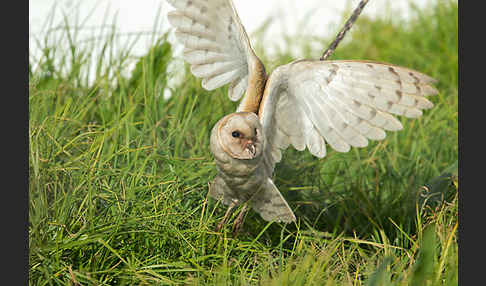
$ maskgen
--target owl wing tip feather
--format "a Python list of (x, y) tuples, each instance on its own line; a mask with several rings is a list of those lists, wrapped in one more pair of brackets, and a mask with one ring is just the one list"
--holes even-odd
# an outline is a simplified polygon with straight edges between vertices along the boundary
[(209, 186), (209, 196), (217, 200), (222, 200), (222, 203), (226, 205), (230, 205), (231, 203), (232, 202), (237, 201), (236, 197), (233, 192), (226, 184), (222, 177), (218, 174), (211, 182)]
[(293, 212), (286, 201), (281, 194), (270, 178), (267, 178), (266, 182), (262, 185), (262, 189), (257, 193), (256, 193), (252, 199), (252, 208), (261, 215), (262, 218), (267, 221), (272, 221), (288, 223), (295, 222), (296, 218)]

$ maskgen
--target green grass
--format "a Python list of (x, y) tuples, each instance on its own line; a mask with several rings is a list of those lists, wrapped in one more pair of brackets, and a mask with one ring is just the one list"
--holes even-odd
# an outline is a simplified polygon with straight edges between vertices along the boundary
[[(31, 58), (29, 67), (29, 284), (34, 285), (222, 285), (458, 285), (457, 208), (457, 120), (458, 92), (457, 36), (458, 32), (457, 1), (434, 1), (423, 11), (415, 10), (413, 21), (406, 22), (397, 15), (390, 19), (368, 19), (365, 10), (348, 36), (353, 38), (341, 44), (331, 58), (379, 60), (416, 69), (438, 79), (439, 94), (431, 99), (436, 106), (417, 120), (401, 119), (405, 130), (388, 134), (385, 140), (344, 154), (331, 151), (323, 160), (289, 148), (276, 168), (274, 180), (298, 218), (297, 224), (266, 223), (254, 212), (247, 213), (242, 232), (236, 237), (232, 237), (230, 224), (221, 232), (215, 232), (214, 228), (226, 209), (207, 196), (208, 184), (217, 173), (209, 149), (209, 132), (218, 119), (235, 110), (237, 104), (229, 101), (224, 87), (211, 93), (202, 89), (199, 80), (188, 73), (181, 85), (173, 89), (174, 96), (165, 101), (162, 95), (172, 74), (166, 69), (172, 58), (172, 50), (164, 35), (156, 41), (145, 57), (138, 59), (136, 70), (127, 74), (127, 66), (130, 61), (130, 44), (120, 51), (114, 52), (115, 34), (86, 43), (76, 42), (77, 29), (61, 28), (62, 35), (55, 39), (50, 33), (39, 42), (44, 54), (38, 59)], [(318, 58), (332, 39), (288, 39), (289, 50), (270, 56), (265, 54), (260, 41), (265, 36), (264, 29), (252, 38), (258, 54), (270, 69), (296, 58)], [(97, 70), (94, 81), (88, 80), (88, 68)], [(69, 41), (69, 49), (61, 51), (59, 41)]]

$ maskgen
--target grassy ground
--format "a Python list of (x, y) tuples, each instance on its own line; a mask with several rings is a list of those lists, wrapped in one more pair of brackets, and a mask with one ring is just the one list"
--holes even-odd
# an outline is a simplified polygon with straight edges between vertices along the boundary
[[(457, 115), (458, 95), (457, 32), (457, 2), (434, 1), (423, 11), (415, 10), (413, 21), (406, 22), (396, 15), (391, 19), (368, 20), (365, 11), (352, 29), (352, 39), (339, 46), (332, 58), (380, 60), (415, 69), (437, 78), (440, 94), (431, 99), (436, 106), (417, 120), (401, 119), (405, 129), (397, 133), (389, 133), (385, 140), (344, 154), (331, 151), (323, 160), (289, 148), (276, 169), (274, 180), (298, 218), (297, 224), (266, 223), (254, 212), (247, 213), (242, 233), (232, 238), (230, 226), (217, 233), (213, 229), (226, 211), (219, 203), (207, 199), (208, 183), (217, 173), (208, 147), (210, 130), (219, 118), (235, 110), (237, 104), (227, 100), (225, 87), (211, 93), (200, 88), (200, 81), (189, 75), (173, 91), (174, 96), (165, 101), (161, 94), (172, 74), (166, 70), (172, 58), (171, 46), (161, 37), (132, 73), (126, 74), (130, 47), (114, 52), (115, 36), (87, 44), (75, 42), (76, 31), (64, 28), (62, 38), (40, 40), (44, 55), (38, 60), (30, 59), (29, 71), (29, 285), (167, 285), (178, 284), (211, 285), (458, 285), (457, 208)], [(318, 58), (331, 39), (293, 38), (288, 41), (289, 49), (271, 57), (265, 54), (259, 42), (266, 35), (262, 32), (253, 37), (257, 52), (269, 69), (295, 58)], [(71, 48), (61, 51), (57, 41), (68, 40)], [(95, 79), (89, 82), (87, 75), (90, 68), (96, 69)], [(93, 59), (95, 49), (102, 52)]]

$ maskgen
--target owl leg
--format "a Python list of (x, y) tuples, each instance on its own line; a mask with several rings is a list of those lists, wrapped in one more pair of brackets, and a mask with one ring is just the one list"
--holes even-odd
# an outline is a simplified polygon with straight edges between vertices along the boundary
[(219, 232), (225, 223), (232, 209), (237, 205), (237, 201), (232, 200), (223, 218), (217, 226), (216, 229), (217, 232)]
[(247, 208), (247, 203), (245, 203), (242, 208), (237, 218), (234, 220), (233, 224), (232, 233), (233, 231), (233, 236), (236, 236), (243, 222), (244, 215), (246, 214)]

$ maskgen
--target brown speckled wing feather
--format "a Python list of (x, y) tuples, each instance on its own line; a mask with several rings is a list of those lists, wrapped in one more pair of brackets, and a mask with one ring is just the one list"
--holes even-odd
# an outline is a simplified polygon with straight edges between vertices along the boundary
[(430, 109), (433, 105), (426, 97), (439, 92), (431, 85), (437, 81), (428, 76), (413, 70), (389, 64), (367, 61), (327, 61), (301, 60), (277, 68), (269, 78), (260, 108), (259, 115), (267, 140), (267, 146), (265, 152), (265, 162), (269, 171), (273, 171), (275, 163), (280, 161), (281, 151), (291, 144), (298, 150), (308, 149), (313, 155), (321, 158), (326, 155), (326, 143), (336, 151), (347, 152), (352, 147), (364, 147), (368, 145), (368, 140), (383, 140), (386, 135), (385, 131), (396, 131), (402, 129), (402, 124), (394, 115), (416, 118), (422, 115), (422, 109)]

